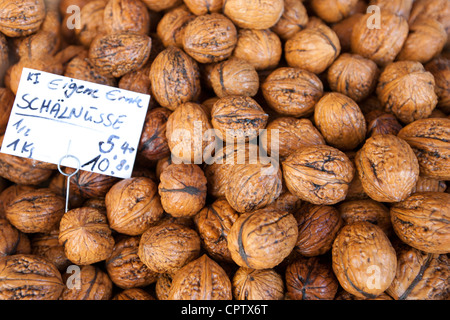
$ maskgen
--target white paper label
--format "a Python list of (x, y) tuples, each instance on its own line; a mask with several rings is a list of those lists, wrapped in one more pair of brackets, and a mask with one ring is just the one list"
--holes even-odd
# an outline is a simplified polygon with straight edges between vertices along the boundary
[(134, 92), (30, 69), (24, 67), (1, 149), (2, 153), (28, 158), (69, 167), (76, 168), (77, 164), (67, 156), (70, 155), (78, 159), (81, 170), (89, 171), (121, 178), (129, 178), (131, 175), (144, 122), (150, 99), (149, 95)]

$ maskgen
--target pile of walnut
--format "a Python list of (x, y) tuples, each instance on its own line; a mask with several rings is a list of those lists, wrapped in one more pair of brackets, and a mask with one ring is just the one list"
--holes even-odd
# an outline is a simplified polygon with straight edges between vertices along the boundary
[[(23, 66), (152, 95), (140, 142), (132, 179), (121, 179), (80, 170), (71, 180), (70, 210), (65, 214), (65, 177), (52, 164), (0, 154), (0, 299), (329, 299), (414, 299), (441, 300), (450, 298), (450, 116), (450, 4), (449, 0), (183, 0), (63, 0), (54, 7), (45, 7), (44, 0), (0, 0), (0, 67), (2, 87), (0, 91), (0, 131), (4, 134)], [(270, 157), (279, 156), (279, 165), (249, 158), (250, 147), (263, 142)], [(278, 153), (271, 143), (277, 132), (279, 137)], [(220, 150), (216, 146), (221, 139), (227, 142)], [(207, 135), (214, 128), (218, 136)], [(205, 162), (208, 154), (214, 161)]]

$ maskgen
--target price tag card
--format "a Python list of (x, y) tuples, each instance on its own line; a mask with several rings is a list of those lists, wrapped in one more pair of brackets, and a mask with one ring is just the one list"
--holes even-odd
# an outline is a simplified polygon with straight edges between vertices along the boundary
[(65, 163), (63, 158), (69, 155), (76, 157), (82, 170), (128, 179), (131, 175), (144, 122), (151, 96), (130, 91), (48, 73), (32, 69), (24, 68), (1, 148), (2, 153), (23, 157), (74, 168), (78, 166), (71, 161)]

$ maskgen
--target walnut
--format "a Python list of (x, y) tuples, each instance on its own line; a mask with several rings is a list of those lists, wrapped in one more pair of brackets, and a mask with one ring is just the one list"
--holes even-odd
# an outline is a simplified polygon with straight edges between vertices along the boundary
[(380, 110), (374, 110), (366, 114), (367, 130), (367, 136), (369, 137), (378, 134), (388, 134), (397, 135), (402, 128), (402, 126), (394, 115)]
[(106, 270), (113, 283), (120, 288), (125, 289), (144, 287), (156, 282), (158, 274), (150, 270), (139, 258), (138, 254), (140, 239), (137, 235), (130, 237), (124, 237), (117, 241), (109, 258), (106, 259), (105, 264)]
[(438, 102), (437, 106), (446, 113), (450, 113), (450, 85), (449, 81), (450, 73), (450, 60), (443, 57), (439, 57), (432, 60), (425, 65), (425, 69), (433, 75), (435, 80), (435, 90), (438, 97)]
[(327, 72), (327, 79), (331, 89), (336, 92), (346, 95), (357, 103), (365, 99), (375, 91), (379, 74), (379, 70), (376, 64), (371, 60), (355, 54), (343, 53), (335, 61), (330, 67)]
[(62, 272), (66, 270), (68, 266), (73, 263), (65, 256), (64, 249), (63, 245), (60, 244), (58, 239), (59, 233), (59, 224), (54, 229), (49, 232), (45, 233), (39, 233), (32, 235), (31, 240), (31, 253), (40, 256), (47, 258), (50, 261)]
[(202, 255), (202, 256), (192, 261), (176, 272), (173, 277), (169, 293), (167, 299), (170, 300), (232, 300), (232, 289), (231, 282), (227, 274), (220, 265), (206, 255)]
[(369, 222), (357, 222), (351, 224), (345, 225), (338, 234), (333, 244), (332, 251), (332, 268), (341, 286), (348, 292), (356, 296), (364, 298), (374, 298), (384, 292), (391, 284), (395, 276), (397, 268), (397, 262), (396, 253), (391, 243), (386, 235), (381, 228)]
[(189, 22), (184, 30), (184, 35), (182, 41), (184, 51), (199, 63), (209, 63), (222, 61), (230, 57), (237, 43), (237, 31), (232, 21), (225, 16), (219, 13), (212, 13), (199, 16)]
[(157, 55), (151, 66), (149, 75), (151, 84), (151, 89), (153, 96), (162, 107), (165, 107), (173, 111), (182, 103), (191, 101), (197, 99), (201, 91), (200, 84), (200, 75), (198, 66), (195, 60), (194, 60), (180, 49), (176, 47), (170, 46)]
[[(150, 67), (149, 61), (143, 67), (136, 70), (130, 72), (121, 77), (119, 81), (117, 86), (122, 89), (145, 94), (151, 95), (151, 84), (148, 76)], [(148, 110), (151, 110), (159, 107), (157, 103), (152, 99), (150, 99)]]
[(157, 28), (157, 34), (165, 47), (174, 46), (181, 48), (183, 47), (183, 42), (184, 32), (186, 27), (189, 22), (193, 20), (196, 16), (183, 4), (168, 11), (164, 14), (158, 23)]
[(107, 76), (120, 77), (127, 73), (138, 69), (145, 65), (149, 57), (151, 49), (151, 38), (144, 34), (126, 33), (115, 33), (97, 37), (93, 39), (89, 49), (89, 58), (96, 69), (101, 73)]
[(4, 86), (4, 78), (6, 74), (6, 72), (10, 64), (9, 57), (9, 51), (7, 38), (4, 35), (0, 33), (0, 81), (0, 85)]
[(86, 266), (81, 266), (78, 275), (78, 280), (72, 279), (72, 284), (68, 278), (67, 281), (68, 285), (64, 290), (61, 296), (60, 300), (110, 300), (113, 293), (113, 284), (108, 275), (97, 266), (85, 265)]
[(450, 200), (450, 194), (442, 192), (416, 192), (404, 200), (393, 205), (390, 210), (392, 224), (395, 232), (402, 241), (411, 246), (422, 251), (430, 253), (444, 254), (450, 252), (450, 227), (449, 223), (450, 209), (448, 205)]
[(6, 217), (11, 224), (24, 233), (35, 233), (40, 232), (44, 233), (49, 232), (59, 223), (64, 213), (65, 203), (64, 198), (47, 188), (40, 188), (40, 189), (23, 192), (18, 195), (14, 200), (12, 200), (6, 209)]
[(323, 24), (315, 27), (310, 27), (300, 31), (286, 41), (284, 54), (288, 65), (291, 67), (296, 67), (318, 74), (324, 72), (334, 61), (339, 56), (341, 49), (339, 39), (334, 31), (329, 27)]
[(426, 192), (430, 191), (435, 192), (445, 192), (447, 188), (447, 186), (445, 182), (437, 179), (431, 178), (425, 176), (419, 175), (415, 188), (414, 188), (412, 193), (419, 192)]
[(235, 138), (239, 141), (246, 141), (251, 140), (259, 135), (261, 129), (266, 127), (269, 116), (257, 102), (253, 98), (246, 96), (226, 96), (216, 101), (211, 112), (211, 123), (214, 128), (219, 138), (225, 141), (234, 141)]
[(353, 28), (351, 39), (351, 46), (352, 52), (372, 60), (382, 68), (393, 62), (400, 51), (408, 35), (409, 28), (407, 20), (401, 16), (384, 10), (380, 15), (380, 28), (374, 28), (373, 13), (367, 13), (357, 21)]
[(292, 300), (333, 300), (338, 290), (339, 284), (334, 274), (330, 264), (322, 257), (299, 257), (287, 266), (285, 273), (285, 277), (287, 293)]
[(284, 9), (283, 13), (281, 17), (275, 25), (271, 28), (281, 39), (286, 40), (293, 36), (297, 32), (305, 28), (309, 18), (305, 7), (301, 0), (284, 0)]
[(206, 206), (197, 213), (194, 217), (194, 221), (200, 237), (202, 241), (202, 246), (214, 260), (233, 262), (227, 244), (227, 237), (231, 227), (237, 219), (239, 215), (229, 204), (225, 198), (219, 198), (211, 204)]
[(203, 208), (205, 204), (207, 192), (207, 180), (202, 169), (198, 165), (192, 164), (170, 164), (161, 174), (160, 179), (160, 183), (158, 187), (158, 191), (161, 198), (161, 203), (164, 211), (175, 217), (191, 217), (198, 213)]
[(356, 13), (336, 23), (331, 26), (332, 30), (335, 32), (339, 39), (341, 47), (341, 52), (351, 52), (351, 39), (353, 30), (355, 25), (360, 19), (364, 17), (363, 13)]
[(355, 200), (345, 201), (341, 203), (337, 206), (339, 213), (345, 224), (349, 224), (359, 222), (366, 221), (378, 226), (383, 230), (389, 238), (392, 234), (392, 227), (389, 210), (383, 203), (378, 202), (371, 199), (364, 199), (362, 200)]
[[(82, 170), (79, 170), (75, 175), (71, 176), (70, 183), (70, 193), (74, 193), (87, 199), (91, 198), (95, 198), (104, 197), (112, 186), (120, 180), (115, 177)], [(72, 174), (76, 170), (68, 167), (63, 170), (67, 174)]]
[(206, 14), (213, 13), (221, 12), (224, 0), (185, 0), (184, 2), (191, 12), (198, 16)]
[(405, 19), (409, 19), (410, 14), (414, 0), (370, 0), (369, 5), (373, 5), (378, 6), (381, 10), (382, 12), (387, 11), (389, 11), (400, 16), (404, 17)]
[(107, 222), (107, 217), (97, 209), (88, 207), (81, 207), (70, 210), (63, 215), (60, 224), (59, 242), (64, 245), (65, 254), (69, 260), (78, 265), (89, 265), (107, 259), (112, 253), (114, 246), (114, 239), (111, 234), (112, 233)]
[(225, 61), (216, 64), (213, 68), (210, 75), (210, 80), (215, 94), (220, 98), (230, 95), (237, 95), (254, 97), (257, 93), (259, 88), (259, 77), (253, 65), (246, 61), (235, 57), (231, 57)]
[(413, 151), (406, 141), (391, 134), (380, 134), (367, 139), (364, 145), (357, 153), (355, 159), (356, 168), (363, 188), (369, 197), (376, 201), (383, 202), (397, 202), (406, 198), (412, 191), (417, 181), (419, 174), (419, 165), (416, 157)]
[(366, 121), (362, 112), (356, 102), (347, 96), (336, 92), (327, 93), (315, 104), (314, 118), (315, 124), (328, 144), (343, 151), (352, 150), (364, 142), (366, 135)]
[(302, 200), (297, 197), (287, 190), (287, 188), (283, 186), (282, 192), (278, 198), (273, 202), (268, 206), (273, 209), (276, 210), (286, 211), (293, 214), (298, 210), (299, 210), (302, 204)]
[(38, 31), (46, 16), (46, 5), (44, 0), (4, 0), (0, 2), (0, 30), (6, 37), (20, 37), (29, 35)]
[(403, 139), (410, 145), (416, 156), (419, 164), (421, 174), (432, 178), (444, 180), (450, 180), (450, 151), (448, 147), (450, 143), (450, 119), (442, 118), (429, 118), (417, 120), (404, 127), (398, 134), (399, 138)]
[(277, 34), (269, 29), (262, 30), (248, 29), (240, 29), (238, 32), (238, 39), (232, 56), (245, 60), (254, 66), (257, 71), (272, 69), (278, 65), (282, 55), (282, 44), (280, 39)]
[(265, 208), (242, 214), (241, 214), (231, 228), (227, 239), (229, 248), (232, 258), (237, 265), (248, 268), (257, 269), (266, 269), (275, 267), (283, 261), (293, 250), (298, 236), (297, 222), (293, 215), (285, 211), (277, 211), (270, 208)]
[(284, 284), (283, 279), (280, 274), (273, 269), (266, 269), (258, 270), (242, 267), (240, 267), (234, 275), (232, 280), (233, 290), (233, 295), (236, 300), (282, 300), (284, 296)]
[(115, 78), (111, 76), (106, 76), (98, 72), (95, 68), (91, 61), (88, 57), (88, 51), (84, 51), (76, 56), (68, 62), (64, 72), (64, 76), (76, 79), (92, 82), (100, 84), (112, 86), (116, 86), (117, 82)]
[(39, 256), (28, 254), (16, 254), (0, 258), (0, 300), (58, 300), (64, 288), (61, 275), (57, 268), (45, 258)]
[(0, 218), (6, 218), (6, 209), (9, 205), (14, 199), (16, 197), (22, 192), (24, 191), (28, 191), (36, 189), (38, 187), (20, 184), (12, 184), (3, 190), (0, 194)]
[(375, 297), (371, 298), (364, 298), (356, 296), (344, 290), (341, 290), (341, 291), (337, 293), (334, 300), (360, 300), (358, 301), (365, 300), (389, 300), (393, 300), (393, 298), (387, 294), (386, 293), (382, 293), (379, 295)]
[(297, 117), (308, 116), (312, 115), (315, 105), (322, 96), (324, 92), (322, 81), (313, 73), (299, 68), (285, 67), (280, 67), (271, 72), (267, 78), (263, 82), (261, 86), (261, 90), (265, 100), (272, 109), (282, 115)]
[(342, 151), (327, 145), (318, 145), (316, 146), (304, 147), (293, 152), (287, 159), (282, 162), (284, 180), (289, 191), (303, 200), (318, 205), (331, 205), (339, 202), (345, 199), (350, 183), (353, 178), (355, 170), (351, 161)]
[(140, 235), (149, 227), (153, 225), (161, 219), (164, 213), (158, 193), (158, 187), (150, 178), (142, 177), (131, 177), (133, 178), (124, 179), (113, 185), (106, 195), (105, 200), (107, 212), (107, 216), (110, 228), (120, 233), (133, 236)]
[(182, 4), (184, 0), (167, 0), (163, 1), (159, 0), (141, 0), (151, 11), (155, 11), (158, 12), (169, 9)]
[(95, 37), (101, 34), (105, 34), (103, 19), (104, 15), (104, 11), (107, 1), (105, 0), (94, 0), (90, 1), (81, 7), (79, 19), (81, 25), (80, 28), (75, 28), (74, 33), (75, 37), (80, 44), (89, 49), (89, 47)]
[(168, 273), (173, 274), (188, 263), (198, 258), (200, 253), (201, 245), (201, 241), (197, 232), (190, 228), (179, 224), (169, 222), (165, 222), (155, 226), (151, 227), (145, 231), (140, 240), (138, 251), (138, 255), (141, 261), (147, 266), (150, 271), (158, 273)]
[(109, 0), (104, 8), (103, 17), (104, 31), (109, 34), (114, 33), (128, 32), (146, 35), (149, 33), (150, 27), (150, 18), (148, 10), (144, 3), (142, 1), (130, 0)]
[(284, 10), (284, 0), (258, 0), (228, 0), (224, 1), (223, 10), (224, 14), (230, 18), (238, 27), (252, 29), (266, 29), (270, 28), (276, 24), (282, 15)]
[(31, 60), (40, 59), (44, 59), (50, 56), (54, 56), (60, 48), (60, 37), (51, 32), (43, 30), (39, 30), (38, 32), (26, 37), (14, 38), (14, 44), (16, 47), (16, 51), (20, 59), (21, 58), (27, 58)]
[(27, 254), (31, 253), (30, 241), (27, 235), (16, 228), (6, 219), (0, 217), (0, 257), (17, 254)]
[(171, 275), (167, 274), (159, 274), (158, 278), (155, 285), (155, 289), (156, 295), (158, 300), (168, 300), (168, 297), (172, 281), (172, 279)]
[(155, 298), (149, 293), (142, 289), (138, 288), (130, 288), (132, 289), (127, 289), (122, 291), (122, 292), (117, 293), (112, 299), (113, 300), (155, 300)]
[(314, 12), (323, 20), (328, 23), (334, 23), (338, 22), (342, 20), (350, 15), (352, 10), (357, 4), (358, 0), (311, 0), (311, 6)]
[(343, 222), (337, 209), (331, 206), (317, 205), (311, 205), (305, 204), (299, 210), (294, 213), (298, 226), (298, 238), (296, 243), (295, 250), (303, 256), (307, 257), (316, 256), (324, 254), (330, 250), (333, 242), (338, 232), (342, 226)]
[(5, 133), (6, 129), (9, 119), (14, 102), (15, 96), (11, 90), (7, 88), (0, 88), (0, 106), (1, 110), (0, 117), (0, 134), (2, 135)]
[(395, 278), (386, 292), (396, 300), (448, 300), (450, 294), (450, 290), (448, 284), (448, 280), (450, 276), (450, 262), (448, 256), (428, 253), (418, 250), (399, 241), (393, 245), (396, 250), (398, 264)]

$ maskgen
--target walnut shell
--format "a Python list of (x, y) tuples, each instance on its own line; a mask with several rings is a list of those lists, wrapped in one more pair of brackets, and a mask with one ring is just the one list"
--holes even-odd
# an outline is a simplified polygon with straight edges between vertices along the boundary
[(450, 142), (450, 119), (442, 118), (429, 118), (414, 121), (402, 129), (398, 132), (398, 137), (405, 140), (411, 147), (415, 154), (418, 160), (421, 174), (432, 178), (444, 180), (450, 180), (450, 152), (449, 148)]
[(242, 267), (240, 267), (234, 275), (232, 280), (233, 290), (233, 295), (236, 300), (282, 300), (284, 297), (284, 284), (283, 279), (280, 274), (273, 269), (266, 269), (258, 270)]
[(107, 217), (97, 209), (88, 207), (81, 207), (70, 210), (63, 215), (60, 224), (59, 242), (64, 245), (65, 254), (69, 260), (78, 265), (89, 265), (107, 259), (112, 253), (114, 246), (114, 239), (111, 234), (111, 230), (107, 222)]
[(237, 43), (237, 31), (232, 21), (222, 14), (218, 13), (213, 13), (198, 16), (189, 22), (188, 23), (184, 30), (184, 34), (182, 41), (184, 51), (199, 63), (210, 63), (222, 61), (230, 57)]
[(184, 32), (186, 27), (189, 22), (193, 20), (196, 16), (188, 9), (186, 5), (181, 5), (164, 13), (159, 22), (158, 23), (156, 32), (165, 47), (174, 46), (181, 48), (183, 47), (183, 42)]
[(0, 260), (0, 300), (58, 300), (64, 288), (61, 275), (57, 268), (45, 258), (39, 256), (28, 254), (17, 254), (4, 257)]
[(356, 5), (359, 0), (311, 0), (311, 7), (316, 14), (323, 20), (328, 23), (335, 23), (340, 21), (349, 16), (351, 12)]
[(0, 106), (1, 110), (0, 117), (0, 134), (2, 135), (5, 133), (6, 129), (9, 119), (14, 102), (15, 96), (11, 90), (7, 88), (0, 88)]
[(65, 203), (64, 198), (58, 195), (49, 189), (45, 188), (40, 188), (42, 189), (33, 190), (20, 193), (14, 200), (12, 200), (6, 209), (6, 216), (9, 222), (22, 232), (27, 233), (35, 233), (39, 232), (43, 233), (50, 232), (60, 221), (64, 213)]
[(207, 181), (203, 171), (198, 165), (192, 164), (170, 164), (161, 174), (160, 179), (160, 183), (158, 187), (158, 191), (161, 198), (161, 203), (164, 211), (175, 217), (191, 217), (198, 213), (203, 208), (205, 204), (207, 192)]
[(202, 15), (217, 12), (221, 12), (224, 0), (184, 0), (185, 5), (188, 7), (191, 12), (198, 16), (198, 15)]
[(132, 289), (127, 289), (115, 295), (112, 299), (113, 300), (155, 300), (155, 298), (149, 293), (142, 289), (138, 288), (130, 288)]
[(359, 102), (365, 99), (375, 91), (379, 74), (379, 70), (376, 64), (371, 60), (355, 54), (343, 53), (337, 58), (327, 71), (327, 79), (330, 86), (331, 90), (345, 95), (357, 102)]
[[(151, 85), (150, 80), (148, 76), (149, 70), (149, 62), (144, 67), (130, 72), (121, 77), (119, 81), (117, 86), (122, 89), (141, 93), (151, 95)], [(151, 98), (149, 103), (148, 110), (152, 110), (158, 107), (157, 103), (153, 100)]]
[(307, 11), (304, 5), (301, 0), (284, 0), (284, 9), (283, 13), (281, 17), (275, 25), (271, 28), (281, 39), (286, 40), (293, 36), (297, 32), (305, 28), (307, 23), (309, 19)]
[(393, 135), (389, 135), (380, 134), (367, 139), (363, 146), (357, 153), (355, 159), (355, 165), (363, 188), (367, 195), (375, 201), (384, 202), (397, 202), (402, 200), (409, 196), (417, 181), (419, 174), (419, 165), (416, 157), (413, 151), (406, 141)]
[(300, 257), (288, 265), (285, 272), (285, 277), (287, 292), (290, 299), (297, 300), (333, 300), (338, 290), (339, 284), (334, 274), (330, 264), (321, 257)]
[(199, 257), (201, 246), (201, 241), (197, 232), (190, 228), (179, 224), (169, 222), (165, 222), (156, 226), (148, 228), (141, 237), (138, 250), (138, 255), (140, 259), (152, 272), (173, 274), (188, 263)]
[(11, 0), (5, 1), (6, 0), (0, 2), (0, 32), (1, 32), (8, 37), (20, 37), (29, 35), (38, 31), (46, 16), (46, 6), (44, 0)]
[(106, 259), (105, 264), (106, 270), (112, 282), (120, 288), (127, 289), (147, 286), (155, 282), (158, 276), (158, 274), (150, 270), (140, 259), (138, 255), (140, 237), (135, 236), (131, 237), (124, 237), (117, 241), (109, 258)]
[(327, 145), (318, 145), (298, 149), (282, 162), (283, 174), (286, 185), (290, 192), (305, 201), (319, 205), (329, 205), (337, 203), (345, 199), (350, 183), (353, 178), (355, 170), (351, 161), (342, 151)]
[[(108, 275), (97, 266), (85, 265), (86, 266), (81, 266), (79, 272), (75, 274), (78, 278), (78, 282), (74, 279), (70, 279), (74, 282), (70, 283), (69, 279), (66, 281), (72, 285), (66, 287), (64, 290), (60, 298), (62, 300), (110, 300), (113, 292), (113, 284)], [(76, 288), (78, 284), (79, 288)]]
[(298, 236), (297, 222), (293, 215), (285, 211), (276, 211), (270, 208), (264, 208), (240, 215), (231, 228), (227, 239), (229, 248), (232, 258), (237, 265), (244, 267), (255, 269), (266, 269), (275, 267), (283, 261), (293, 250)]
[(194, 221), (200, 237), (202, 241), (202, 246), (214, 260), (233, 262), (229, 250), (228, 251), (227, 237), (232, 226), (240, 215), (229, 205), (229, 204), (225, 198), (219, 198), (211, 204), (206, 206), (197, 213), (194, 217)]
[(445, 192), (447, 188), (445, 181), (437, 180), (439, 179), (430, 178), (425, 176), (419, 175), (419, 177), (415, 187), (412, 193), (419, 192), (426, 192), (430, 191), (435, 192)]
[(367, 136), (369, 137), (378, 134), (388, 134), (397, 135), (402, 128), (402, 126), (394, 115), (380, 110), (374, 110), (365, 115), (367, 123)]
[(286, 41), (284, 49), (284, 52), (287, 63), (290, 67), (296, 67), (318, 74), (324, 72), (334, 61), (339, 56), (341, 49), (339, 39), (334, 31), (329, 27), (325, 25), (317, 25), (319, 26), (307, 28), (298, 32)]
[(159, 0), (140, 0), (143, 1), (146, 6), (152, 11), (158, 12), (169, 9), (182, 4), (184, 0), (167, 0), (163, 1)]
[(109, 34), (116, 33), (127, 32), (147, 35), (150, 30), (150, 16), (147, 7), (142, 1), (130, 0), (109, 0), (104, 9), (103, 16), (104, 31)]
[(173, 277), (172, 282), (168, 296), (168, 300), (232, 300), (232, 289), (231, 282), (227, 274), (222, 267), (206, 255), (202, 255), (202, 256), (186, 265), (175, 273)]
[(313, 113), (315, 105), (322, 96), (324, 91), (323, 85), (320, 79), (314, 73), (298, 68), (284, 67), (280, 67), (271, 72), (267, 78), (263, 82), (261, 86), (261, 90), (265, 100), (271, 108), (280, 114), (295, 117), (309, 116)]
[(450, 77), (450, 60), (443, 57), (439, 57), (430, 61), (425, 65), (425, 69), (433, 75), (435, 80), (435, 90), (438, 97), (438, 102), (437, 106), (445, 112), (450, 114), (450, 81), (448, 80)]
[(238, 141), (246, 141), (251, 140), (259, 135), (261, 129), (266, 127), (269, 116), (258, 103), (253, 98), (246, 96), (226, 96), (216, 101), (211, 112), (211, 123), (214, 128), (219, 138), (225, 141), (234, 141), (234, 139), (238, 139)]
[(411, 247), (399, 241), (395, 246), (398, 264), (395, 278), (386, 292), (396, 300), (448, 300), (450, 293), (448, 282), (450, 275), (450, 261), (446, 255), (442, 255), (426, 253)]
[(395, 232), (400, 239), (407, 244), (415, 248), (425, 252), (443, 254), (450, 252), (450, 225), (449, 223), (450, 209), (449, 205), (450, 201), (450, 194), (442, 192), (418, 192), (413, 194), (404, 200), (392, 206), (390, 211), (392, 224)]
[(133, 177), (119, 181), (113, 185), (106, 195), (105, 200), (107, 212), (107, 216), (110, 228), (120, 233), (133, 236), (142, 234), (146, 229), (159, 221), (162, 217), (164, 213), (158, 193), (158, 187), (150, 178), (142, 177)]
[(3, 190), (0, 194), (0, 218), (6, 218), (6, 209), (9, 205), (14, 199), (16, 197), (22, 192), (36, 189), (37, 187), (33, 186), (18, 184), (12, 184)]
[(148, 61), (151, 50), (151, 38), (146, 35), (134, 33), (115, 33), (97, 37), (93, 39), (89, 49), (89, 58), (96, 69), (101, 73), (107, 76), (120, 77), (129, 72), (139, 69)]
[[(109, 190), (119, 179), (115, 177), (82, 170), (79, 170), (75, 175), (71, 176), (70, 183), (70, 192), (78, 195), (83, 197), (87, 199), (92, 198), (101, 198), (105, 196)], [(76, 170), (68, 167), (63, 170), (67, 174), (72, 174)]]
[(395, 276), (397, 268), (397, 262), (396, 253), (391, 243), (385, 233), (377, 226), (368, 222), (356, 222), (356, 223), (345, 225), (338, 234), (333, 244), (332, 251), (332, 268), (341, 286), (348, 292), (356, 296), (364, 298), (374, 298), (384, 292), (391, 284)]
[(280, 39), (277, 34), (269, 29), (262, 30), (248, 29), (240, 29), (238, 32), (238, 39), (232, 56), (245, 60), (254, 66), (257, 71), (266, 70), (274, 68), (278, 65), (282, 55), (282, 44)]
[(328, 144), (343, 151), (352, 150), (364, 142), (366, 135), (366, 121), (362, 112), (356, 102), (347, 96), (336, 92), (331, 92), (324, 95), (316, 104), (314, 112), (314, 118), (315, 124)]
[(65, 256), (64, 247), (60, 244), (58, 239), (59, 233), (59, 224), (54, 229), (47, 233), (39, 233), (32, 236), (31, 241), (31, 253), (36, 255), (45, 257), (50, 261), (62, 272), (66, 270), (68, 266), (73, 263)]
[(16, 228), (6, 219), (0, 217), (0, 257), (17, 254), (27, 254), (31, 253), (30, 241), (27, 235)]
[(167, 274), (159, 274), (158, 278), (155, 285), (155, 289), (156, 295), (158, 300), (168, 300), (168, 297), (172, 281), (172, 279), (171, 275)]
[(174, 111), (180, 104), (197, 99), (201, 91), (200, 82), (200, 75), (198, 66), (195, 60), (189, 56), (180, 49), (176, 47), (170, 46), (157, 55), (151, 66), (149, 75), (151, 83), (151, 89), (154, 97), (160, 105)]
[(261, 1), (251, 0), (244, 1), (240, 0), (228, 0), (224, 1), (223, 10), (224, 14), (228, 16), (238, 27), (252, 29), (269, 29), (277, 23), (284, 11), (284, 0), (279, 0), (271, 1), (265, 0)]
[(81, 7), (79, 18), (80, 24), (80, 28), (75, 28), (74, 33), (75, 37), (79, 43), (81, 43), (84, 47), (89, 48), (90, 45), (95, 37), (101, 34), (105, 34), (104, 27), (103, 19), (104, 15), (104, 11), (107, 1), (105, 0), (92, 0)]
[[(332, 30), (335, 32), (339, 39), (341, 47), (341, 52), (351, 52), (351, 39), (353, 30), (355, 25), (364, 15), (363, 13), (355, 13), (344, 19), (336, 23), (331, 26)], [(364, 13), (366, 11), (364, 8)]]
[(369, 6), (370, 5), (374, 5), (378, 6), (381, 10), (382, 11), (389, 11), (393, 13), (401, 16), (405, 18), (405, 19), (409, 19), (409, 18), (414, 0), (370, 0)]
[(393, 62), (400, 51), (408, 35), (409, 28), (407, 20), (401, 16), (384, 10), (379, 17), (380, 28), (374, 27), (374, 20), (373, 13), (367, 13), (357, 21), (353, 29), (351, 40), (351, 48), (352, 52), (372, 60), (381, 67), (383, 67)]
[(66, 66), (64, 73), (64, 76), (76, 79), (92, 82), (100, 84), (112, 86), (116, 86), (117, 82), (115, 78), (111, 76), (106, 76), (98, 72), (95, 68), (91, 61), (88, 57), (88, 51), (83, 51), (83, 52), (71, 59)]
[(308, 205), (306, 204), (293, 214), (296, 219), (298, 224), (298, 238), (296, 243), (295, 250), (303, 256), (307, 257), (316, 256), (324, 254), (330, 250), (338, 232), (342, 226), (343, 222), (337, 209), (331, 206), (315, 205)]

